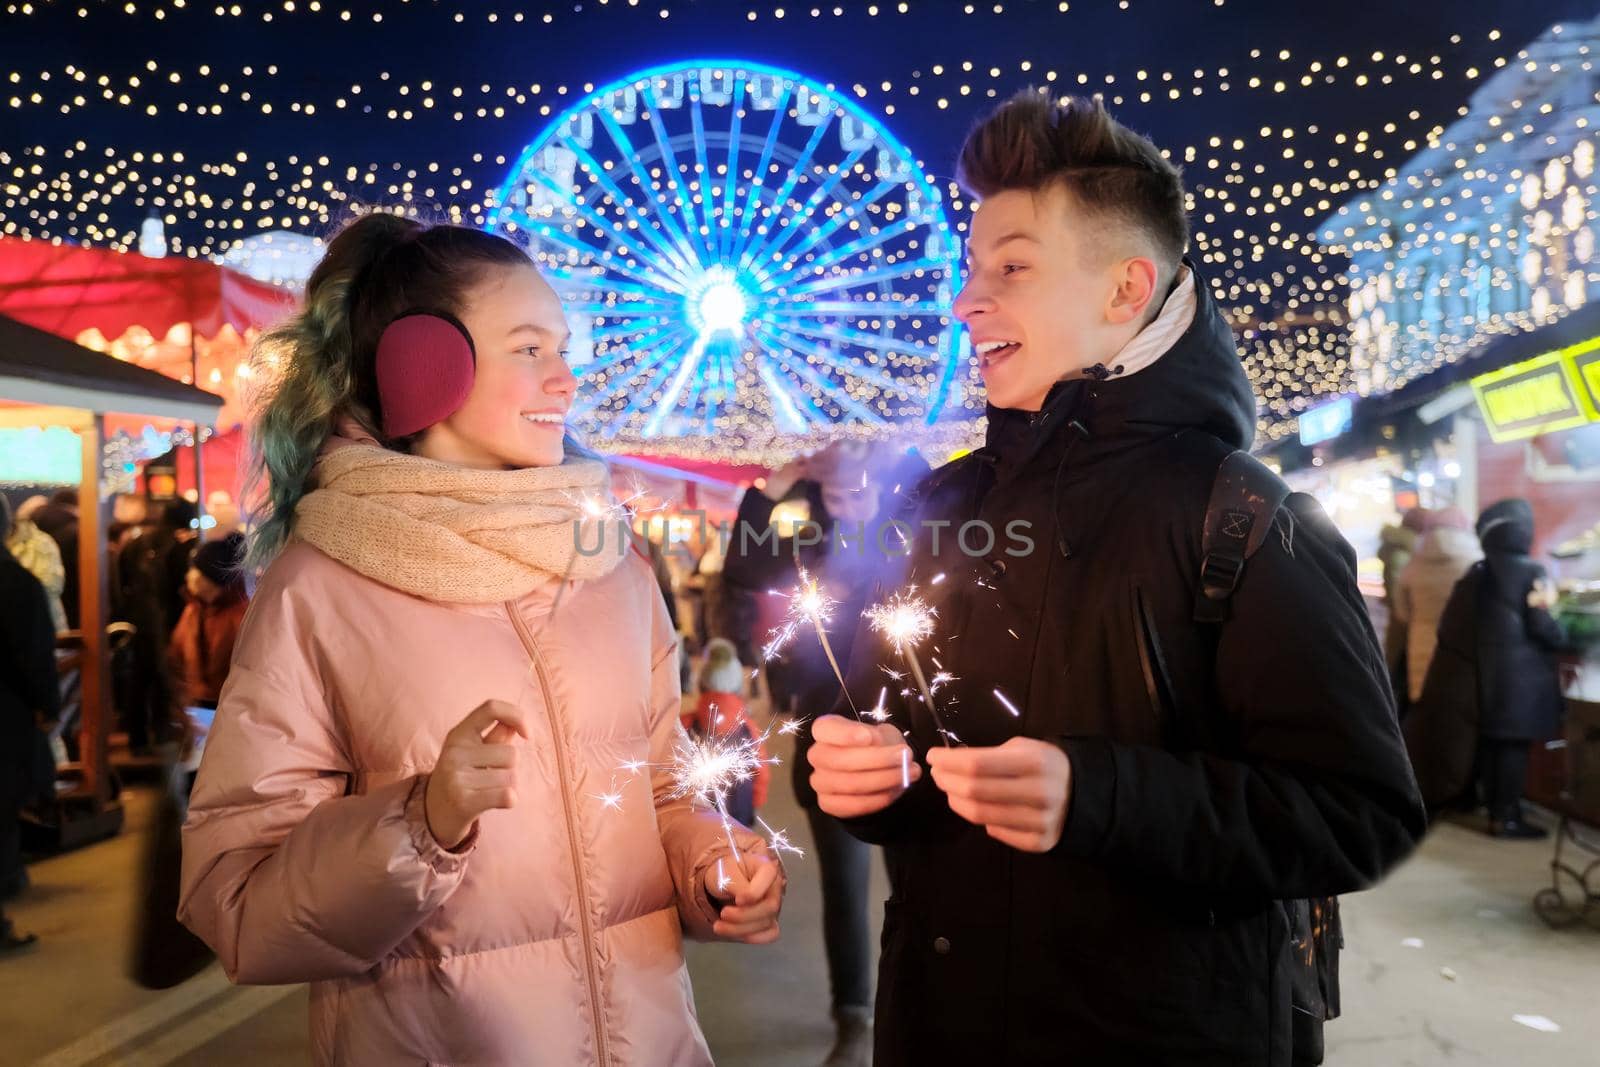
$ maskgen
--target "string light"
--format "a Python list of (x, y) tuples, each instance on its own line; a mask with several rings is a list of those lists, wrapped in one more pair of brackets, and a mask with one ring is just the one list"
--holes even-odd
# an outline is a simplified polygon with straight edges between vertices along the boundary
[[(1447, 146), (1450, 119), (1413, 101), (1422, 86), (1458, 86), (1461, 102), (1487, 77), (1510, 70), (1547, 78), (1556, 64), (1589, 70), (1588, 44), (1567, 27), (1559, 59), (1539, 45), (1512, 53), (1496, 29), (1463, 30), (1409, 47), (1341, 56), (1266, 44), (1188, 69), (1053, 69), (1036, 57), (891, 59), (856, 84), (818, 87), (895, 124), (974, 116), (985, 103), (1030, 83), (1101, 95), (1137, 128), (1189, 125), (1186, 108), (1205, 106), (1214, 133), (1168, 145), (1191, 187), (1195, 256), (1230, 318), (1262, 406), (1261, 432), (1268, 441), (1293, 432), (1295, 414), (1332, 394), (1394, 386), (1465, 351), (1498, 329), (1519, 329), (1570, 310), (1591, 291), (1593, 150), (1585, 139), (1539, 155), (1539, 174), (1495, 162), (1516, 150), (1538, 155), (1549, 123), (1572, 120), (1543, 95), (1518, 96), (1475, 141)], [(347, 216), (351, 202), (382, 202), (402, 214), (495, 225), (509, 146), (573, 108), (594, 86), (499, 80), (436, 60), (435, 69), (383, 72), (378, 59), (331, 84), (285, 66), (159, 56), (135, 65), (89, 69), (87, 64), (0, 71), (0, 109), (52, 133), (37, 144), (0, 139), (0, 234), (133, 249), (144, 214), (160, 212), (174, 254), (217, 259), (264, 229), (323, 235)], [(1395, 235), (1383, 258), (1399, 266), (1452, 248), (1446, 212), (1469, 217), (1450, 187), (1502, 185), (1539, 179), (1539, 206), (1504, 220), (1495, 256), (1515, 244), (1508, 282), (1525, 289), (1519, 307), (1435, 347), (1391, 314), (1385, 324), (1401, 364), (1380, 376), (1376, 329), (1367, 310), (1367, 349), (1346, 325), (1351, 297), (1379, 273), (1358, 234), (1327, 235), (1320, 227), (1341, 206), (1369, 198), (1417, 227)], [(164, 30), (264, 20), (322, 35), (361, 33), (362, 52), (381, 56), (374, 35), (537, 24), (579, 26), (590, 18), (682, 19), (694, 8), (671, 2), (488, 6), (364, 0), (292, 0), (264, 5), (158, 0), (150, 5), (79, 6), (77, 22), (155, 20)], [(361, 136), (339, 137), (324, 152), (273, 158), (196, 147), (224, 143), (227, 133), (269, 123), (286, 143), (336, 123), (341, 131), (414, 129), (500, 149), (445, 161), (364, 159)], [(751, 3), (739, 25), (779, 26), (833, 20), (873, 34), (884, 20), (935, 17), (930, 4)], [(761, 438), (760, 421), (776, 414), (758, 404), (750, 409), (750, 433), (683, 442), (682, 454), (715, 458), (773, 456), (835, 436), (820, 422), (791, 440)], [(982, 396), (964, 354), (944, 407), (959, 423), (925, 428), (928, 451), (969, 445)], [(1271, 123), (1267, 133), (1225, 129), (1217, 94), (1246, 97), (1293, 119)], [(1401, 162), (1416, 153), (1453, 155), (1466, 163), (1430, 175), (1411, 208), (1400, 208)], [(964, 236), (968, 204), (946, 177), (948, 162), (910, 161), (936, 180), (954, 238)], [(114, 118), (136, 143), (111, 146), (71, 140), (78, 123)], [(1339, 122), (1338, 94), (1363, 93), (1362, 113), (1385, 116), (1360, 130)], [(858, 384), (856, 390), (813, 387), (810, 397), (904, 404)], [(1016, 19), (1015, 4), (960, 4), (962, 19)], [(55, 6), (36, 1), (4, 3), (8, 16), (40, 18)], [(1042, 4), (1036, 17), (1079, 20), (1085, 8)], [(1564, 185), (1553, 197), (1544, 194), (1549, 161), (1561, 163)], [(593, 211), (635, 235), (614, 205), (596, 202)], [(1538, 285), (1521, 280), (1524, 256), (1538, 250)], [(944, 336), (945, 325), (928, 320), (923, 337)], [(796, 348), (788, 356), (816, 370), (819, 364)], [(172, 138), (185, 123), (197, 132), (184, 144)], [(1471, 217), (1488, 218), (1497, 208), (1476, 203)], [(1309, 114), (1331, 116), (1333, 123), (1306, 124)]]

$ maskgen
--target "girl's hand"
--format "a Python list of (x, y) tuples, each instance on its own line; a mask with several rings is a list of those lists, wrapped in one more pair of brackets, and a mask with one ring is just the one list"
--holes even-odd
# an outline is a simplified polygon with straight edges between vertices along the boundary
[(784, 890), (779, 864), (766, 855), (745, 851), (742, 855), (744, 867), (751, 872), (748, 879), (730, 854), (706, 870), (706, 888), (711, 897), (722, 904), (713, 932), (720, 938), (751, 944), (767, 944), (778, 940), (780, 933), (778, 920)]
[(492, 700), (483, 703), (450, 731), (426, 787), (424, 806), (427, 824), (436, 841), (447, 850), (454, 849), (466, 839), (478, 817), (487, 810), (512, 808), (516, 802), (515, 775), (517, 753), (510, 741), (515, 736), (528, 737), (523, 710), (507, 702)]

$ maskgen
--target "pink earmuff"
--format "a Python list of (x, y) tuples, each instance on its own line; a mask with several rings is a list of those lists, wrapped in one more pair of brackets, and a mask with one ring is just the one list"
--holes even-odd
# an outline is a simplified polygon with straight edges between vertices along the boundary
[(376, 371), (383, 430), (388, 437), (405, 437), (433, 426), (461, 408), (473, 387), (475, 375), (475, 348), (469, 332), (456, 318), (436, 311), (418, 310), (404, 313), (389, 324), (379, 339), (376, 356)]

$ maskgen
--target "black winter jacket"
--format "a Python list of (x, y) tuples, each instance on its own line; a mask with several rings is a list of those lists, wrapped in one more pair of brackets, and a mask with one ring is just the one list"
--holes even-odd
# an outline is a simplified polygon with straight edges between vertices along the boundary
[[(906, 516), (918, 531), (904, 576), (936, 603), (939, 631), (923, 648), (924, 666), (956, 676), (935, 695), (948, 728), (968, 745), (996, 745), (1017, 734), (1057, 742), (1069, 756), (1074, 780), (1064, 838), (1049, 855), (1013, 851), (953, 814), (928, 774), (888, 810), (848, 824), (861, 839), (886, 845), (896, 895), (887, 903), (877, 1013), (877, 1064), (1285, 1064), (1290, 1063), (1293, 900), (1364, 889), (1407, 854), (1424, 829), (1424, 816), (1399, 734), (1383, 660), (1355, 582), (1354, 555), (1311, 498), (1290, 496), (1263, 548), (1249, 561), (1222, 626), (1192, 621), (1204, 515), (1220, 460), (1253, 437), (1254, 401), (1227, 326), (1201, 281), (1196, 322), (1158, 363), (1133, 376), (1061, 383), (1038, 413), (990, 409), (987, 445), (927, 478)], [(850, 690), (864, 708), (889, 684), (889, 707), (920, 755), (939, 742), (930, 716), (892, 672), (903, 665), (874, 633), (862, 631), (851, 656)], [(998, 689), (1022, 712), (1014, 719), (994, 696)]]
[(1472, 595), (1476, 602), (1479, 732), (1484, 737), (1500, 740), (1532, 740), (1558, 737), (1564, 708), (1556, 660), (1565, 643), (1563, 630), (1546, 609), (1528, 604), (1535, 583), (1545, 578), (1546, 570), (1529, 556), (1534, 536), (1532, 511), (1525, 500), (1506, 500), (1486, 509), (1478, 524), (1486, 558), (1461, 580), (1473, 586)]

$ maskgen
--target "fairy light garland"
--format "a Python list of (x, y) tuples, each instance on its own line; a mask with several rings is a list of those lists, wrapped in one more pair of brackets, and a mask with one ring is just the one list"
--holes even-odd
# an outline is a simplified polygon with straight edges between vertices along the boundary
[[(1184, 70), (1070, 70), (1029, 57), (1002, 62), (924, 57), (911, 68), (829, 87), (892, 120), (898, 114), (976, 113), (1024, 83), (1102, 96), (1112, 108), (1139, 108), (1135, 121), (1231, 92), (1282, 99), (1293, 121), (1218, 132), (1170, 147), (1190, 186), (1195, 231), (1193, 249), (1240, 338), (1241, 356), (1262, 403), (1261, 436), (1269, 442), (1294, 432), (1294, 415), (1327, 397), (1362, 388), (1391, 387), (1408, 373), (1374, 378), (1372, 357), (1347, 328), (1351, 290), (1374, 276), (1358, 240), (1323, 243), (1317, 226), (1341, 205), (1394, 188), (1406, 157), (1438, 148), (1450, 118), (1412, 106), (1409, 85), (1461, 84), (1460, 96), (1507, 67), (1547, 72), (1550, 60), (1525, 50), (1485, 59), (1484, 42), (1500, 42), (1500, 31), (1447, 34), (1416, 53), (1377, 49), (1361, 55), (1316, 55), (1314, 47), (1256, 47)], [(172, 254), (216, 259), (260, 231), (280, 229), (322, 235), (345, 217), (352, 202), (383, 202), (402, 212), (485, 226), (495, 217), (495, 189), (508, 163), (505, 151), (443, 161), (380, 161), (328, 148), (275, 158), (254, 152), (174, 150), (159, 133), (178, 117), (219, 134), (244, 124), (299, 124), (309, 131), (334, 121), (372, 130), (419, 122), (436, 131), (466, 125), (485, 144), (509, 146), (593, 87), (527, 79), (510, 84), (450, 70), (355, 72), (315, 89), (278, 64), (156, 59), (129, 69), (0, 70), (0, 108), (70, 120), (86, 114), (126, 113), (143, 146), (133, 152), (96, 144), (0, 144), (0, 234), (134, 249), (142, 216), (154, 209), (166, 224)], [(90, 17), (197, 25), (292, 21), (312, 33), (371, 32), (387, 18), (503, 29), (610, 17), (640, 28), (689, 10), (668, 0), (596, 0), (587, 4), (444, 5), (289, 0), (265, 7), (177, 0), (97, 6), (35, 2), (0, 7), (19, 20), (57, 6)], [(738, 24), (780, 29), (798, 20), (905, 19), (935, 14), (932, 4), (916, 3), (765, 3), (736, 9)], [(1291, 102), (1326, 92), (1389, 93), (1398, 102), (1389, 118), (1365, 130), (1303, 121), (1307, 106)], [(1427, 369), (1450, 361), (1497, 328), (1521, 328), (1569, 309), (1577, 288), (1558, 278), (1543, 305), (1477, 328), (1408, 367)], [(1495, 136), (1519, 141), (1539, 127), (1538, 100), (1509, 107)], [(683, 441), (682, 455), (746, 459), (759, 442)], [(1396, 262), (1431, 252), (1438, 229), (1419, 228), (1386, 254)], [(940, 10), (971, 20), (1012, 18), (1018, 4), (969, 3)], [(1579, 229), (1562, 221), (1563, 201), (1543, 233), (1565, 239), (1568, 259), (1576, 259)], [(968, 204), (947, 177), (939, 182), (959, 236)], [(972, 434), (930, 427), (927, 449), (964, 447)], [(1460, 146), (1463, 174), (1479, 171), (1494, 142)], [(1570, 151), (1562, 159), (1587, 224), (1594, 186), (1574, 183)], [(976, 413), (979, 393), (958, 396), (957, 412)], [(1536, 226), (1539, 210), (1516, 222), (1519, 241)], [(1087, 8), (1044, 4), (1065, 21)], [(1480, 185), (1515, 180), (1492, 165)], [(1537, 264), (1542, 276), (1558, 268), (1547, 255)], [(1136, 3), (1119, 5), (1130, 18), (1142, 13)]]

